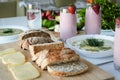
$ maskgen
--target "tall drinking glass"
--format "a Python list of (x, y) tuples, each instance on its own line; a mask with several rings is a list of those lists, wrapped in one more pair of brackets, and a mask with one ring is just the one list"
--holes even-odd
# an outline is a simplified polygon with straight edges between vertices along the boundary
[(66, 8), (62, 8), (64, 9), (61, 9), (60, 16), (60, 36), (61, 40), (65, 41), (67, 39), (76, 35), (77, 33), (77, 29), (76, 24), (77, 22), (76, 17), (76, 13), (74, 14), (68, 13), (67, 9)]
[(114, 58), (115, 70), (116, 68), (119, 72), (120, 70), (120, 17), (116, 19), (116, 26), (115, 31), (114, 44)]
[(98, 6), (97, 4), (93, 4), (87, 3), (89, 4), (87, 8), (86, 7), (85, 21), (85, 33), (88, 34), (100, 34), (101, 30), (101, 10), (99, 5), (98, 11), (99, 12), (94, 12), (96, 11), (92, 8), (95, 6)]
[(42, 27), (42, 21), (41, 12), (40, 5), (38, 3), (34, 2), (35, 3), (28, 3), (27, 6), (27, 11), (26, 16), (27, 14), (28, 27), (31, 29), (41, 29)]

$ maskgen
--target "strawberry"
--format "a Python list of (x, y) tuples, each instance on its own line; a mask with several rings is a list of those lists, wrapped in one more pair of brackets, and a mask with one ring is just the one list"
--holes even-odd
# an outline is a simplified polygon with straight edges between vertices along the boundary
[(100, 9), (100, 5), (98, 4), (93, 4), (92, 7), (96, 14), (99, 14)]
[(74, 5), (70, 5), (72, 6), (68, 6), (68, 8), (67, 8), (69, 13), (74, 14), (75, 14), (76, 8)]
[(116, 21), (116, 25), (119, 26), (120, 26), (120, 17), (115, 20)]
[(48, 20), (53, 20), (54, 18), (54, 16), (50, 15), (48, 16)]
[(51, 11), (49, 10), (47, 10), (46, 13), (46, 17), (50, 16), (51, 15)]

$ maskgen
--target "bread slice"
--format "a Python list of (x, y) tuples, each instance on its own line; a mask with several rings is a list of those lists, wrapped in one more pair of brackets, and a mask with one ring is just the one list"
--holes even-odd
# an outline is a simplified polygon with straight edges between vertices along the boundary
[(64, 47), (64, 43), (60, 41), (55, 41), (57, 42), (48, 43), (40, 44), (30, 45), (29, 48), (30, 54), (33, 56), (37, 53), (45, 49), (49, 49), (47, 50), (54, 49), (60, 49)]
[(10, 54), (17, 52), (14, 48), (10, 48), (6, 49), (2, 51), (0, 51), (0, 59), (3, 55)]
[(24, 63), (25, 63), (25, 57), (21, 52), (17, 52), (12, 54), (7, 54), (5, 55), (1, 58), (3, 63), (9, 65), (20, 65)]
[(62, 48), (62, 50), (56, 50), (50, 51), (47, 55), (46, 53), (46, 58), (44, 58), (40, 64), (42, 70), (47, 69), (47, 66), (53, 64), (68, 63), (66, 62), (79, 61), (80, 60), (80, 56), (75, 53), (74, 51), (69, 48)]
[(61, 64), (51, 65), (47, 66), (47, 69), (49, 73), (54, 75), (61, 76), (71, 76), (80, 74), (88, 70), (88, 66), (87, 65), (83, 63), (78, 61), (79, 62), (72, 62)]
[(17, 66), (9, 66), (8, 68), (11, 72), (13, 76), (15, 79), (16, 80), (33, 80), (38, 77), (40, 76), (40, 74), (38, 70), (29, 62), (26, 62), (25, 64)]

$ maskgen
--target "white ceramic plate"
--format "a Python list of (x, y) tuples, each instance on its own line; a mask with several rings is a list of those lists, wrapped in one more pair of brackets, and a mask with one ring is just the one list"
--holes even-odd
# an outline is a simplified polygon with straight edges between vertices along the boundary
[[(6, 25), (4, 26), (0, 26), (0, 28), (13, 28), (20, 29), (24, 31), (29, 30), (27, 27), (28, 26), (24, 26), (12, 25)], [(0, 40), (12, 40), (10, 39), (14, 40), (12, 39), (17, 39), (19, 34), (15, 34), (17, 35), (4, 36), (0, 36)]]
[[(100, 35), (79, 35), (81, 36), (77, 36), (67, 39), (66, 42), (67, 46), (74, 50), (78, 52), (78, 54), (81, 54), (87, 57), (98, 58), (106, 57), (114, 55), (113, 54), (113, 45), (114, 38), (110, 36)], [(95, 38), (105, 40), (109, 40), (111, 44), (108, 44), (108, 46), (112, 47), (111, 49), (105, 51), (101, 50), (98, 52), (88, 51), (84, 49), (80, 49), (77, 47), (73, 45), (72, 46), (73, 42), (79, 42), (79, 44), (84, 40), (88, 39), (89, 38)]]

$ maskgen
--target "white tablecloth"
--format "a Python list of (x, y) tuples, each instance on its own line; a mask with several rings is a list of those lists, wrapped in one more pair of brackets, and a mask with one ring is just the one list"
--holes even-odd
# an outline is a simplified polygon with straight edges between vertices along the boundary
[[(27, 22), (26, 17), (15, 17), (11, 18), (1, 18), (0, 21), (0, 26), (11, 25), (16, 25), (23, 26), (27, 27)], [(97, 66), (108, 72), (114, 76), (115, 76), (115, 80), (120, 80), (120, 72), (116, 71), (114, 68), (114, 66), (113, 61), (111, 61), (107, 63), (103, 63), (98, 65)], [(2, 43), (6, 43), (15, 41), (17, 40), (10, 40), (12, 41), (8, 40), (8, 41), (3, 42), (5, 41), (1, 42), (0, 41), (0, 45)]]

